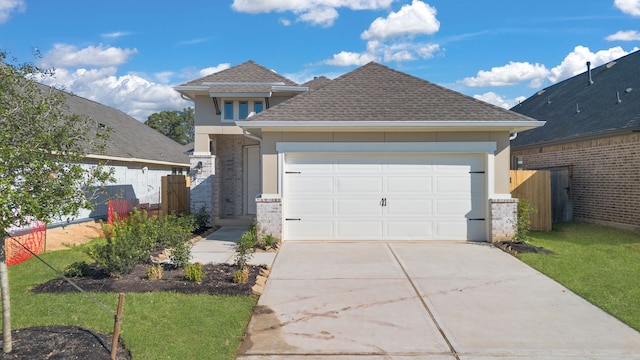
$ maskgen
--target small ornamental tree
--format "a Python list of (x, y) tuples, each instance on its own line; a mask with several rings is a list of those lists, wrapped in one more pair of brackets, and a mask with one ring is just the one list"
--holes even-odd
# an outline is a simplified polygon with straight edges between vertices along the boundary
[(42, 69), (30, 63), (20, 64), (6, 63), (7, 53), (0, 50), (0, 280), (2, 297), (4, 353), (11, 352), (10, 300), (5, 245), (5, 239), (12, 227), (26, 225), (35, 218), (48, 224), (53, 219), (77, 215), (80, 208), (91, 208), (91, 194), (103, 184), (112, 180), (112, 173), (98, 163), (93, 166), (84, 166), (80, 163), (88, 152), (99, 153), (104, 147), (108, 130), (89, 118), (68, 112), (65, 103), (66, 93), (36, 82), (52, 75), (54, 71)]

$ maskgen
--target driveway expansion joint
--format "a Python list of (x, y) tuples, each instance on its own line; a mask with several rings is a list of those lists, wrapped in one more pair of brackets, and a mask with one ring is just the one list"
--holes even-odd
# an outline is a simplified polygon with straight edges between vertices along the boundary
[(409, 282), (413, 290), (417, 295), (422, 305), (434, 323), (437, 329), (446, 343), (450, 350), (452, 355), (455, 356), (456, 360), (460, 360), (460, 359), (456, 350), (453, 346), (451, 342), (446, 335), (431, 310), (428, 306), (424, 299), (421, 295), (416, 285), (413, 281), (409, 275), (407, 271), (389, 243), (387, 242), (386, 244), (394, 259), (404, 274), (406, 278)]

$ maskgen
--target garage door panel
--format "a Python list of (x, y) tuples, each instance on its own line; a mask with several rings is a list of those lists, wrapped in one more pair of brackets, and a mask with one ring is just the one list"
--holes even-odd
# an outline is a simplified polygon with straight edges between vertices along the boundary
[(388, 216), (396, 216), (425, 218), (433, 215), (433, 199), (429, 198), (393, 198), (387, 198), (385, 211)]
[[(335, 169), (337, 173), (344, 173), (349, 174), (347, 173), (364, 174), (378, 174), (382, 172), (383, 165), (379, 164), (355, 163), (354, 164), (352, 160), (348, 163), (339, 163), (335, 165)], [(363, 158), (361, 161), (365, 161)]]
[(386, 180), (386, 194), (389, 195), (398, 193), (400, 194), (431, 193), (433, 186), (433, 178), (430, 176), (426, 176), (407, 175), (403, 176), (388, 176)]
[(463, 225), (458, 219), (450, 220), (438, 219), (435, 223), (436, 232), (435, 239), (444, 240), (466, 240), (468, 237), (468, 229), (467, 231), (466, 220)]
[[(468, 214), (472, 211), (472, 205), (470, 199), (435, 199), (435, 213), (439, 216), (464, 216)], [(465, 219), (461, 218), (458, 220), (462, 221)]]
[(332, 217), (334, 213), (334, 203), (333, 199), (329, 198), (317, 199), (319, 198), (296, 198), (296, 199), (287, 200), (285, 208), (285, 217), (306, 217), (310, 216), (327, 217)]
[(332, 176), (305, 176), (293, 175), (289, 174), (287, 180), (287, 193), (295, 196), (299, 194), (304, 195), (312, 194), (316, 196), (331, 196), (334, 191), (334, 181)]
[(285, 224), (286, 230), (285, 235), (288, 240), (326, 240), (335, 238), (334, 224), (332, 220), (297, 221), (295, 220), (289, 221), (285, 220)]
[(374, 240), (381, 239), (383, 234), (383, 221), (381, 220), (361, 220), (339, 221), (336, 222), (336, 235), (342, 239), (353, 239)]
[(469, 196), (471, 193), (471, 182), (469, 177), (440, 176), (436, 178), (436, 184), (435, 189), (437, 193), (458, 194), (461, 196)]
[(366, 198), (350, 198), (346, 199), (340, 198), (335, 199), (336, 205), (336, 215), (341, 216), (363, 217), (374, 216), (382, 216), (383, 209), (379, 203), (380, 199)]
[(348, 194), (367, 193), (380, 194), (383, 190), (383, 178), (380, 176), (374, 177), (352, 176), (342, 176), (336, 178), (336, 194)]

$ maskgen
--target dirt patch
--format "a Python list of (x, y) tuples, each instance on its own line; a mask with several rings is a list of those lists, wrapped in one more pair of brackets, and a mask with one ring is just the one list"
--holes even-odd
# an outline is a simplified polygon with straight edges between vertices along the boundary
[(515, 242), (510, 241), (506, 242), (498, 242), (494, 244), (504, 251), (509, 253), (513, 255), (520, 253), (533, 253), (554, 254), (554, 252), (543, 247), (539, 247), (529, 244), (521, 242)]
[(89, 242), (102, 235), (100, 222), (90, 221), (88, 222), (73, 224), (47, 229), (46, 234), (46, 251), (52, 251), (56, 250), (67, 249), (70, 247), (84, 244)]
[[(24, 359), (65, 359), (82, 360), (86, 359), (105, 360), (111, 359), (110, 353), (113, 337), (72, 326), (40, 326), (12, 331), (12, 352), (8, 354), (0, 351), (0, 360)], [(124, 360), (132, 359), (129, 352), (119, 341), (116, 353), (117, 359)], [(2, 339), (0, 339), (0, 345), (3, 346)]]

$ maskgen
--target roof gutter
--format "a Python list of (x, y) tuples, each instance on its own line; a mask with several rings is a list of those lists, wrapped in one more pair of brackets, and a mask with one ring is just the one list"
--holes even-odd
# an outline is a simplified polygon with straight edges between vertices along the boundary
[(115, 161), (137, 163), (146, 163), (150, 164), (171, 166), (184, 167), (190, 167), (190, 164), (186, 163), (180, 163), (165, 161), (154, 160), (138, 158), (130, 158), (110, 156), (104, 155), (88, 154), (84, 157), (90, 159), (102, 160)]
[(417, 127), (431, 129), (435, 129), (439, 128), (446, 129), (484, 129), (488, 130), (495, 129), (508, 129), (512, 132), (522, 131), (542, 126), (547, 122), (538, 120), (526, 121), (517, 120), (511, 121), (403, 121), (266, 121), (247, 120), (235, 122), (236, 124), (244, 129), (256, 128), (269, 129), (283, 129), (287, 128), (294, 129), (324, 128), (359, 129), (367, 128), (388, 129), (415, 128)]

